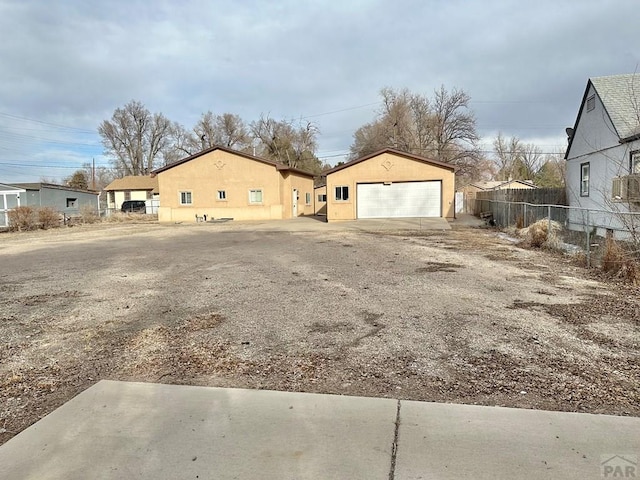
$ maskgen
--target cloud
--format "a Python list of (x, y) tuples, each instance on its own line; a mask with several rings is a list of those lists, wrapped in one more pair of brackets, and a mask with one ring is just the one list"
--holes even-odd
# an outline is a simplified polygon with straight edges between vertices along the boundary
[[(635, 71), (640, 61), (640, 37), (636, 32), (637, 3), (633, 0), (575, 2), (543, 0), (531, 3), (506, 0), (475, 2), (429, 0), (312, 2), (282, 1), (275, 2), (114, 0), (109, 2), (64, 1), (45, 4), (35, 0), (6, 0), (0, 4), (0, 29), (10, 41), (0, 43), (0, 65), (4, 66), (0, 86), (0, 112), (95, 132), (99, 123), (132, 98), (190, 128), (205, 111), (237, 113), (249, 122), (265, 112), (276, 118), (293, 119), (310, 116), (320, 127), (319, 152), (330, 154), (348, 150), (355, 129), (374, 118), (381, 87), (403, 88), (429, 95), (441, 85), (461, 88), (470, 93), (481, 136), (488, 138), (498, 132), (549, 144), (564, 143), (564, 128), (573, 124), (588, 77)], [(30, 140), (7, 140), (0, 134), (0, 178), (16, 174), (1, 165), (9, 161), (40, 162), (44, 168), (64, 155)], [(68, 145), (88, 160), (101, 151), (97, 134), (90, 139), (95, 148), (83, 150), (82, 145)], [(77, 132), (73, 143), (82, 143), (87, 134)], [(48, 132), (63, 138), (69, 131)], [(69, 165), (78, 160), (64, 157)], [(0, 128), (8, 128), (5, 116)]]

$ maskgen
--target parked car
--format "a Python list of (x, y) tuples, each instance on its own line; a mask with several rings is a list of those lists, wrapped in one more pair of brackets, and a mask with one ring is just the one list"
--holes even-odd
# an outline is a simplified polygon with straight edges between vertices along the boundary
[(146, 205), (145, 201), (137, 200), (131, 200), (122, 202), (121, 210), (122, 212), (133, 213), (146, 213)]

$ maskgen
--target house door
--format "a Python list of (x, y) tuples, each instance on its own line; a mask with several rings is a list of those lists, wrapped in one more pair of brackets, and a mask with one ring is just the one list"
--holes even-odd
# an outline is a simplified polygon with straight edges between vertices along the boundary
[(297, 189), (293, 189), (292, 202), (292, 213), (293, 217), (297, 217), (298, 215), (298, 191)]

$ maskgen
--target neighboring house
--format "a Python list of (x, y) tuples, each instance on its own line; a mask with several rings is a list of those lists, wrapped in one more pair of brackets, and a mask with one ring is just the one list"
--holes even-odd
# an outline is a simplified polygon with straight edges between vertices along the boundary
[(21, 206), (21, 196), (26, 193), (26, 190), (22, 188), (18, 188), (12, 185), (0, 184), (0, 228), (4, 228), (9, 226), (8, 212), (17, 207)]
[(268, 160), (224, 147), (216, 146), (156, 170), (151, 174), (157, 177), (161, 197), (158, 218), (160, 222), (195, 221), (206, 215), (208, 219), (229, 218), (241, 220), (283, 219), (314, 214), (313, 193), (314, 176), (310, 173)]
[(99, 207), (99, 192), (87, 190), (78, 189), (66, 186), (47, 183), (14, 183), (13, 186), (26, 191), (20, 195), (20, 206), (49, 207), (53, 208), (59, 212), (68, 215), (74, 215), (80, 213), (81, 208), (89, 206), (93, 208), (97, 211)]
[(573, 209), (569, 213), (569, 228), (581, 230), (586, 224), (597, 229), (597, 233), (602, 235), (609, 229), (622, 232), (628, 228), (623, 220), (624, 213), (637, 210), (640, 205), (640, 75), (630, 74), (592, 78), (588, 80), (574, 127), (567, 129), (569, 143), (566, 155), (566, 184), (568, 204), (572, 207), (612, 211), (617, 213), (589, 212)]
[(470, 183), (460, 188), (460, 191), (467, 193), (476, 193), (480, 191), (502, 190), (511, 189), (532, 189), (539, 188), (530, 180), (502, 180), (500, 181), (487, 181)]
[(470, 183), (460, 188), (456, 195), (456, 213), (460, 213), (464, 212), (471, 213), (475, 212), (475, 201), (477, 192), (516, 189), (534, 189), (539, 188), (530, 180), (501, 180), (499, 181), (483, 181)]
[(361, 158), (345, 163), (326, 172), (327, 206), (327, 221), (360, 219), (365, 218), (417, 217), (454, 217), (455, 166), (393, 149), (387, 148)]
[(315, 204), (314, 213), (317, 215), (326, 215), (327, 194), (327, 190), (326, 185), (321, 185), (314, 187), (314, 198)]
[(157, 213), (157, 209), (159, 204), (159, 197), (158, 178), (150, 176), (127, 176), (115, 180), (104, 188), (107, 196), (107, 208), (111, 210), (120, 210), (124, 201), (135, 200), (141, 200), (146, 202), (147, 213)]

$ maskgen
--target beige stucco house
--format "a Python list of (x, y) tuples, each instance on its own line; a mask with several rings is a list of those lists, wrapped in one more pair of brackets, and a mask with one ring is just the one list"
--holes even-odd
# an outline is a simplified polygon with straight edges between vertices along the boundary
[(130, 200), (141, 200), (146, 202), (148, 209), (157, 204), (159, 199), (158, 179), (150, 176), (126, 176), (115, 180), (105, 187), (104, 190), (107, 194), (107, 208), (110, 209), (120, 210), (123, 202)]
[(363, 218), (419, 217), (454, 217), (455, 176), (456, 166), (393, 149), (388, 148), (349, 162), (325, 172), (326, 178), (327, 221), (348, 220)]
[(158, 218), (161, 222), (196, 221), (206, 215), (207, 219), (230, 218), (241, 220), (285, 219), (314, 213), (313, 192), (313, 174), (281, 164), (224, 147), (216, 146), (151, 172), (157, 178), (161, 197)]

